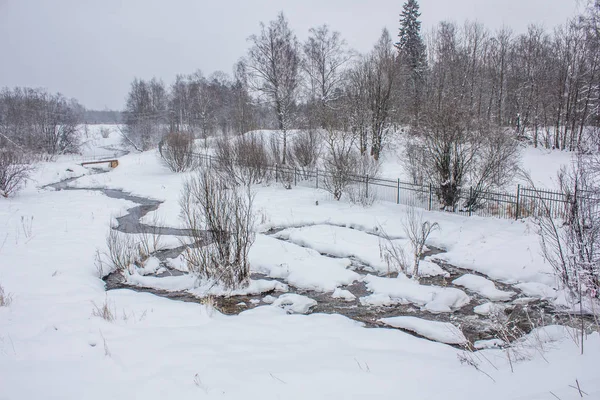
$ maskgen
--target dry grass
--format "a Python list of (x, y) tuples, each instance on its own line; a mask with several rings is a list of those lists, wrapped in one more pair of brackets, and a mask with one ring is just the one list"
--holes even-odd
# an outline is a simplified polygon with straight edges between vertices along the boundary
[(134, 265), (141, 265), (157, 251), (162, 248), (162, 236), (160, 232), (160, 222), (158, 218), (154, 218), (153, 223), (148, 231), (148, 226), (140, 224), (140, 229), (141, 233), (135, 236), (120, 232), (111, 227), (108, 233), (106, 240), (107, 251), (103, 253), (97, 251), (95, 263), (97, 271), (100, 277), (104, 276), (105, 271), (104, 266), (108, 266), (109, 272), (114, 271), (123, 272), (128, 270)]
[(119, 232), (112, 228), (111, 227), (106, 239), (106, 243), (108, 251), (105, 255), (107, 256), (109, 264), (111, 265), (113, 270), (120, 271), (124, 271), (137, 260), (136, 244), (131, 236)]
[(5, 292), (4, 288), (0, 284), (0, 307), (8, 307), (12, 303), (13, 297), (12, 299), (12, 294), (10, 293)]
[(103, 304), (99, 306), (92, 301), (93, 306), (92, 315), (102, 318), (106, 321), (111, 322), (115, 320), (117, 316), (114, 308), (109, 303), (106, 297)]

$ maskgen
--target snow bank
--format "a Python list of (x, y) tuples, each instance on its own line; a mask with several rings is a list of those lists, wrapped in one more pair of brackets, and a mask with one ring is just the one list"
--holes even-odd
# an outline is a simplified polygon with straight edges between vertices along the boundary
[[(276, 237), (287, 240), (304, 247), (309, 247), (323, 254), (331, 255), (337, 257), (353, 257), (359, 261), (373, 268), (375, 271), (384, 273), (388, 271), (388, 265), (385, 263), (380, 254), (380, 244), (384, 240), (375, 235), (364, 232), (360, 230), (337, 226), (329, 225), (314, 225), (298, 228), (294, 228), (286, 229), (276, 234)], [(410, 242), (407, 240), (398, 239), (393, 241), (394, 245), (401, 246), (409, 257), (411, 253)]]
[(553, 288), (547, 285), (541, 283), (531, 282), (526, 282), (515, 285), (515, 287), (523, 292), (526, 296), (538, 298), (544, 300), (553, 300), (557, 298), (557, 291)]
[(388, 305), (389, 302), (402, 304), (411, 303), (421, 306), (426, 310), (433, 313), (451, 312), (466, 305), (470, 302), (470, 297), (460, 289), (426, 285), (422, 285), (417, 282), (402, 275), (397, 278), (384, 278), (371, 275), (367, 275), (364, 279), (368, 289), (375, 294), (360, 300), (366, 304), (377, 305), (378, 300), (382, 302), (381, 305)]
[(297, 288), (327, 292), (335, 290), (339, 286), (348, 285), (360, 278), (359, 274), (347, 269), (350, 265), (350, 259), (336, 259), (320, 255), (317, 251), (286, 242), (264, 235), (258, 234), (255, 241), (250, 250), (249, 257), (252, 271), (262, 273), (273, 278), (281, 278), (291, 285)]
[(489, 302), (488, 302), (477, 306), (473, 309), (476, 314), (483, 315), (488, 316), (486, 315), (496, 314), (501, 312), (505, 309), (505, 305)]
[(287, 293), (280, 296), (271, 304), (274, 306), (279, 307), (285, 310), (289, 314), (308, 314), (311, 308), (315, 307), (318, 303), (316, 301), (308, 297), (301, 295), (291, 293)]
[(483, 340), (475, 341), (473, 345), (475, 349), (481, 350), (482, 349), (488, 349), (501, 348), (506, 344), (503, 340), (499, 339), (491, 339), (487, 340)]
[(419, 277), (428, 277), (441, 276), (448, 277), (451, 275), (443, 269), (436, 263), (431, 261), (426, 258), (426, 259), (419, 261)]
[(450, 344), (465, 344), (467, 340), (460, 329), (450, 323), (435, 321), (409, 316), (400, 316), (396, 317), (384, 318), (378, 320), (389, 326), (409, 330), (429, 339), (443, 343)]
[(498, 290), (492, 281), (483, 277), (471, 274), (466, 274), (453, 281), (453, 284), (461, 286), (493, 301), (509, 301), (515, 294), (515, 292)]
[(338, 298), (343, 299), (347, 301), (352, 301), (356, 299), (356, 296), (349, 291), (344, 289), (338, 288), (336, 288), (330, 297), (334, 298)]

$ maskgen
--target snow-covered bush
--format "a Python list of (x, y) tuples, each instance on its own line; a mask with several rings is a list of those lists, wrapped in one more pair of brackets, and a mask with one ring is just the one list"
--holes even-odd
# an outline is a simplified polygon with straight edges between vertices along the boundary
[(206, 169), (200, 171), (185, 182), (180, 201), (181, 212), (184, 220), (184, 224), (195, 241), (194, 245), (187, 248), (183, 255), (190, 272), (196, 275), (198, 279), (218, 282), (227, 288), (233, 289), (246, 285), (249, 277), (250, 267), (248, 257), (250, 247), (254, 241), (255, 235), (253, 230), (254, 218), (252, 211), (253, 196), (248, 187), (227, 187), (214, 170)]

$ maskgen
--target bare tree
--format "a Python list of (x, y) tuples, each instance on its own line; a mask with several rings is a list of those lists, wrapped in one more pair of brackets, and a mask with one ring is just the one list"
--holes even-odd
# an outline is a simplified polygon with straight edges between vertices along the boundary
[(342, 86), (345, 66), (352, 56), (346, 47), (346, 43), (341, 37), (340, 33), (330, 31), (327, 25), (309, 29), (309, 36), (303, 47), (304, 56), (302, 66), (307, 78), (309, 102), (313, 104), (317, 115), (318, 123), (322, 127), (331, 122), (331, 114), (335, 111), (333, 105), (338, 98)]
[(194, 168), (197, 164), (197, 158), (194, 152), (194, 138), (189, 133), (183, 132), (172, 132), (165, 136), (159, 143), (158, 147), (161, 158), (165, 165), (174, 172), (183, 172)]
[(213, 170), (205, 169), (200, 171), (186, 182), (180, 200), (180, 204), (185, 226), (191, 233), (196, 242), (196, 246), (190, 246), (184, 254), (189, 270), (201, 280), (212, 281), (233, 289), (247, 285), (250, 269), (248, 253), (255, 237), (253, 229), (254, 221), (252, 210), (253, 196), (248, 187), (227, 187)]
[(520, 147), (511, 130), (502, 129), (487, 124), (477, 130), (472, 140), (476, 141), (480, 144), (474, 147), (475, 153), (472, 163), (467, 170), (467, 180), (473, 190), (471, 190), (464, 207), (474, 209), (481, 205), (481, 194), (490, 191), (499, 191), (506, 188), (508, 184), (512, 183), (520, 168)]
[(15, 194), (25, 183), (29, 177), (32, 167), (25, 156), (21, 152), (8, 148), (0, 148), (0, 196), (5, 197), (6, 198)]
[(232, 87), (232, 112), (234, 132), (239, 133), (245, 133), (255, 129), (257, 124), (256, 111), (256, 107), (249, 94), (249, 88), (246, 68), (244, 63), (240, 61), (234, 66), (234, 81)]
[(250, 84), (256, 91), (265, 96), (276, 114), (278, 126), (282, 139), (282, 164), (286, 164), (287, 144), (287, 137), (293, 121), (293, 113), (300, 80), (299, 71), (300, 61), (299, 44), (296, 37), (289, 27), (284, 15), (280, 13), (276, 20), (270, 22), (268, 26), (261, 23), (261, 31), (259, 35), (252, 35), (249, 39), (252, 44), (246, 64), (246, 69), (250, 78)]
[(369, 133), (371, 120), (371, 116), (367, 94), (368, 94), (368, 79), (370, 66), (364, 59), (360, 59), (355, 64), (346, 74), (345, 80), (344, 95), (342, 103), (341, 119), (343, 123), (341, 129), (351, 132), (357, 138), (359, 149), (361, 156), (367, 154), (368, 148), (370, 141)]
[(9, 145), (16, 148), (34, 153), (52, 155), (77, 152), (79, 145), (79, 134), (78, 125), (83, 115), (83, 107), (73, 99), (69, 100), (60, 94), (51, 94), (41, 89), (23, 88), (15, 88), (11, 90), (6, 88), (0, 92), (0, 146)]
[(325, 189), (333, 195), (334, 199), (339, 201), (355, 178), (355, 174), (359, 157), (356, 153), (355, 142), (355, 136), (348, 132), (332, 130), (328, 132), (324, 161), (325, 172), (324, 183)]
[(124, 113), (126, 127), (121, 132), (125, 145), (131, 146), (140, 151), (149, 149), (156, 146), (167, 129), (168, 117), (168, 95), (163, 82), (154, 78), (148, 82), (142, 80), (136, 79), (132, 82), (130, 91), (127, 98), (126, 109)]
[(460, 198), (461, 189), (466, 180), (467, 173), (472, 164), (479, 145), (477, 141), (472, 140), (472, 131), (465, 116), (460, 115), (448, 105), (446, 109), (435, 111), (429, 114), (429, 118), (425, 120), (414, 130), (419, 138), (418, 145), (422, 146), (423, 150), (428, 156), (422, 159), (414, 159), (420, 161), (424, 163), (415, 167), (422, 169), (427, 177), (427, 181), (433, 184), (437, 189), (437, 195), (444, 209), (454, 211)]
[(377, 161), (385, 144), (386, 137), (389, 133), (390, 129), (390, 118), (393, 110), (395, 87), (397, 83), (398, 70), (393, 49), (393, 45), (391, 37), (388, 31), (384, 29), (373, 51), (367, 59), (368, 66), (367, 83), (367, 100), (369, 107), (371, 119), (371, 155)]

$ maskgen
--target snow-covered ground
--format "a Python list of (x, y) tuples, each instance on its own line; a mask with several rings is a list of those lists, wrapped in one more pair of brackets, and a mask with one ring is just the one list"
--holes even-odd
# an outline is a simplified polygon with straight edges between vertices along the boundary
[[(557, 184), (557, 174), (561, 168), (570, 166), (572, 162), (573, 153), (568, 151), (552, 150), (546, 149), (541, 147), (535, 148), (531, 146), (522, 145), (520, 149), (521, 157), (521, 163), (520, 167), (522, 172), (529, 176), (536, 187), (545, 188), (556, 188)], [(403, 164), (405, 136), (401, 135), (390, 144), (390, 149), (382, 156), (381, 176), (390, 179), (400, 179), (401, 181), (410, 182), (411, 178)], [(515, 190), (518, 183), (528, 187), (532, 186), (529, 180), (522, 176), (517, 176), (514, 180), (513, 185)], [(513, 189), (508, 191), (513, 194)]]
[[(587, 335), (581, 356), (570, 329), (553, 326), (538, 329), (517, 343), (519, 358), (486, 342), (477, 346), (491, 348), (472, 353), (393, 329), (370, 329), (344, 316), (315, 313), (302, 316), (316, 305), (310, 297), (275, 293), (269, 302), (235, 316), (225, 316), (207, 305), (180, 302), (125, 289), (106, 291), (94, 264), (96, 249), (105, 250), (105, 238), (112, 221), (134, 205), (129, 201), (112, 199), (93, 191), (56, 191), (40, 188), (53, 181), (85, 175), (71, 183), (79, 187), (108, 187), (163, 201), (157, 211), (145, 216), (146, 221), (160, 220), (164, 226), (180, 227), (178, 200), (185, 174), (173, 174), (161, 164), (155, 151), (119, 157), (119, 167), (104, 174), (93, 174), (70, 159), (40, 164), (26, 188), (14, 198), (0, 201), (0, 284), (12, 297), (12, 305), (0, 308), (0, 399), (43, 398), (47, 399), (172, 398), (277, 399), (385, 398), (434, 399), (524, 399), (579, 398), (576, 381), (591, 399), (600, 397), (600, 383), (596, 368), (600, 347), (600, 334)], [(402, 226), (405, 207), (379, 202), (369, 208), (332, 201), (324, 192), (298, 186), (289, 191), (275, 184), (255, 187), (259, 234), (251, 250), (252, 269), (297, 287), (325, 292), (353, 301), (343, 286), (361, 280), (372, 293), (360, 299), (409, 303), (432, 313), (449, 313), (462, 306), (476, 306), (464, 290), (423, 285), (405, 277), (391, 278), (373, 275), (388, 268), (380, 259), (377, 230), (382, 228), (403, 247), (406, 243)], [(555, 299), (557, 294), (551, 267), (542, 259), (533, 222), (479, 218), (424, 211), (424, 217), (441, 225), (428, 244), (448, 251), (437, 256), (452, 264), (513, 286), (528, 296)], [(420, 319), (387, 319), (383, 321), (429, 338), (454, 343), (464, 342), (458, 331)], [(463, 287), (493, 299), (510, 297), (487, 279), (463, 278)], [(353, 259), (369, 265), (374, 273), (363, 277), (350, 267)], [(106, 303), (115, 318), (109, 322), (93, 314), (94, 310)], [(111, 146), (117, 142), (112, 136), (91, 146)], [(274, 236), (265, 234), (272, 227), (287, 228)], [(147, 270), (133, 277), (143, 282)], [(490, 304), (478, 311), (491, 313)]]

